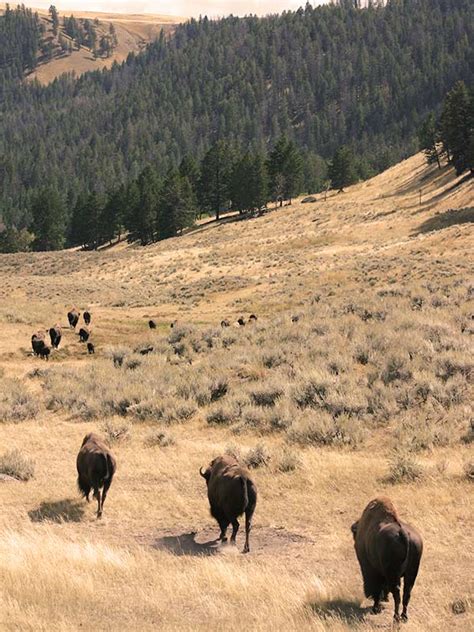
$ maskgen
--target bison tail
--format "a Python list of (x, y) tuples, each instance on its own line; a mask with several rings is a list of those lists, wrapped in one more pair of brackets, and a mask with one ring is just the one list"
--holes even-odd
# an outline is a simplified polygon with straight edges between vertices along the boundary
[(245, 511), (248, 506), (249, 502), (248, 489), (248, 482), (246, 478), (242, 477), (240, 478), (241, 482), (243, 495), (243, 509), (242, 514), (244, 510)]
[(405, 547), (406, 552), (402, 567), (402, 574), (403, 576), (408, 566), (409, 557), (410, 553), (410, 539), (408, 534), (405, 528), (400, 524), (400, 529), (399, 536)]
[(106, 455), (106, 479), (110, 481), (111, 481), (114, 475), (115, 471), (115, 466), (111, 456), (108, 452)]

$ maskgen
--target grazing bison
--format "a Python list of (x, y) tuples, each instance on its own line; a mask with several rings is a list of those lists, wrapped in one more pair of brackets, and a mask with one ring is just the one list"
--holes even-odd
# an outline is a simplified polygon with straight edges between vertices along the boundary
[(88, 328), (86, 327), (82, 327), (79, 331), (79, 338), (81, 343), (87, 342), (90, 336), (90, 332)]
[(148, 324), (150, 329), (156, 329), (157, 325), (156, 325), (155, 321), (151, 320), (149, 320)]
[(45, 335), (43, 331), (39, 331), (32, 335), (31, 339), (32, 349), (35, 356), (40, 356), (42, 350), (45, 346)]
[(85, 311), (83, 314), (84, 321), (86, 325), (90, 325), (91, 319), (91, 315), (89, 311)]
[(71, 328), (75, 329), (79, 320), (80, 314), (80, 313), (76, 308), (72, 308), (68, 313), (67, 316), (69, 324)]
[[(78, 475), (77, 482), (79, 490), (88, 502), (91, 489), (94, 491), (93, 496), (98, 502), (97, 518), (101, 517), (106, 496), (116, 470), (116, 460), (102, 439), (94, 433), (90, 433), (85, 436), (83, 440), (82, 445), (77, 457), (77, 469)], [(100, 491), (102, 487), (102, 496)]]
[(249, 322), (256, 322), (257, 320), (257, 316), (255, 314), (251, 314), (249, 317)]
[(59, 324), (56, 324), (55, 326), (49, 329), (49, 332), (51, 343), (52, 348), (57, 349), (58, 349), (59, 346), (61, 341), (62, 336), (62, 332), (61, 328)]
[(87, 345), (87, 350), (89, 354), (95, 354), (95, 347), (93, 343), (92, 342), (88, 342)]
[(225, 319), (221, 321), (221, 327), (223, 328), (230, 327), (230, 323), (229, 320)]
[(244, 553), (250, 552), (249, 537), (253, 514), (255, 510), (257, 498), (257, 490), (247, 471), (239, 465), (235, 458), (228, 455), (214, 458), (204, 472), (200, 468), (200, 474), (206, 481), (211, 514), (217, 521), (221, 529), (220, 538), (223, 542), (227, 541), (226, 533), (228, 526), (232, 524), (231, 542), (235, 542), (239, 526), (237, 518), (245, 512), (246, 522), (245, 528), (246, 534)]
[(39, 352), (39, 356), (43, 359), (47, 361), (49, 360), (49, 357), (51, 352), (51, 348), (45, 344), (44, 344), (40, 350)]
[(240, 317), (237, 321), (238, 325), (241, 326), (245, 326), (245, 321), (243, 317)]
[(400, 580), (404, 577), (402, 621), (407, 621), (407, 610), (411, 592), (417, 576), (423, 548), (422, 538), (415, 528), (401, 521), (392, 502), (387, 497), (380, 497), (371, 501), (365, 509), (361, 517), (351, 528), (353, 534), (356, 554), (360, 565), (363, 578), (365, 596), (374, 598), (373, 614), (381, 611), (380, 603), (381, 598), (391, 592), (394, 599), (394, 621), (400, 621)]

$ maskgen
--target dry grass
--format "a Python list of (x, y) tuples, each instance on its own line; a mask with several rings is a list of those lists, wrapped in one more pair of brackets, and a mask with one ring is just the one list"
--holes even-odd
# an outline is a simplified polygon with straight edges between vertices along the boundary
[[(0, 481), (0, 629), (46, 630), (115, 629), (214, 630), (226, 625), (261, 630), (308, 630), (391, 629), (391, 607), (375, 618), (368, 614), (349, 528), (371, 497), (382, 492), (392, 497), (403, 518), (419, 526), (427, 546), (412, 600), (410, 630), (470, 630), (474, 627), (472, 563), (472, 375), (472, 225), (448, 209), (472, 204), (472, 181), (451, 190), (453, 179), (446, 171), (426, 170), (417, 156), (376, 178), (322, 202), (293, 207), (253, 220), (204, 225), (184, 237), (141, 249), (123, 246), (100, 253), (67, 252), (0, 256), (0, 454), (18, 450), (35, 464), (35, 476), (26, 482)], [(212, 543), (218, 531), (208, 514), (205, 485), (198, 468), (226, 450), (251, 466), (260, 493), (249, 557)], [(75, 491), (75, 458), (83, 436), (90, 431), (102, 432), (112, 444), (119, 466), (100, 521)], [(47, 363), (30, 356), (30, 333), (63, 320), (70, 304), (93, 310), (96, 356), (90, 356), (67, 327), (62, 346)], [(258, 313), (256, 325), (220, 329), (220, 320)], [(423, 207), (417, 206), (420, 182), (424, 192)], [(155, 332), (147, 330), (150, 317), (159, 324)], [(142, 356), (140, 350), (151, 345), (154, 351)]]

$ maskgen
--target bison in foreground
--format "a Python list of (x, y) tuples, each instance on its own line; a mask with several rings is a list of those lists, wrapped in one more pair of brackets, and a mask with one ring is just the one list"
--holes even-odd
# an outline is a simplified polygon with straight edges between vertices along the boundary
[(79, 320), (80, 314), (80, 313), (76, 308), (72, 308), (68, 313), (67, 316), (69, 324), (71, 328), (75, 329)]
[[(98, 502), (97, 518), (101, 517), (106, 496), (116, 470), (116, 462), (114, 457), (102, 439), (97, 435), (93, 433), (89, 433), (84, 437), (81, 448), (77, 457), (77, 469), (78, 475), (77, 482), (79, 490), (88, 502), (91, 489), (94, 491), (93, 496)], [(102, 495), (100, 491), (102, 487)]]
[(228, 541), (226, 536), (228, 525), (232, 524), (231, 542), (235, 542), (239, 526), (238, 517), (245, 513), (246, 522), (245, 529), (246, 533), (244, 553), (249, 552), (249, 536), (252, 524), (252, 518), (255, 510), (257, 498), (257, 490), (247, 471), (241, 467), (235, 458), (225, 455), (214, 459), (204, 471), (200, 470), (200, 474), (206, 481), (211, 514), (217, 521), (221, 529), (220, 538), (222, 542)]
[(407, 610), (412, 590), (417, 576), (423, 548), (422, 538), (415, 528), (401, 521), (392, 502), (387, 497), (380, 497), (373, 500), (368, 504), (359, 520), (353, 524), (351, 528), (353, 535), (356, 554), (359, 562), (363, 578), (365, 596), (374, 598), (373, 614), (381, 612), (380, 600), (391, 591), (394, 599), (394, 621), (400, 621), (400, 581), (404, 577), (402, 621), (407, 621)]
[(49, 332), (51, 343), (52, 348), (57, 349), (58, 349), (59, 346), (61, 341), (62, 336), (62, 332), (61, 328), (59, 324), (54, 325), (56, 326), (49, 328)]

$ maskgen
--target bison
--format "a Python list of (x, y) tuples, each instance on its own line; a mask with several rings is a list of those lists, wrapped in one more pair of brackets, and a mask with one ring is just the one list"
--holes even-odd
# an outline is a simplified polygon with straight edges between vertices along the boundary
[(257, 320), (257, 316), (255, 314), (251, 314), (249, 317), (249, 322), (256, 322)]
[(91, 319), (91, 315), (89, 311), (85, 311), (83, 314), (84, 321), (86, 325), (90, 325)]
[(92, 342), (88, 342), (87, 344), (87, 348), (88, 354), (95, 354), (95, 347), (93, 343)]
[(204, 472), (200, 468), (200, 474), (206, 481), (211, 514), (219, 524), (221, 530), (219, 538), (222, 542), (227, 541), (226, 533), (228, 526), (232, 524), (231, 542), (235, 542), (239, 526), (238, 517), (245, 512), (246, 522), (245, 529), (246, 533), (244, 553), (249, 552), (249, 536), (252, 524), (252, 518), (255, 510), (257, 499), (257, 490), (247, 471), (241, 467), (235, 458), (228, 455), (214, 458)]
[(31, 336), (31, 341), (33, 354), (40, 357), (42, 349), (45, 347), (45, 335), (43, 331), (39, 331)]
[(62, 336), (62, 332), (61, 328), (59, 324), (54, 325), (56, 326), (50, 328), (49, 330), (49, 334), (52, 348), (57, 349), (58, 349), (59, 346), (61, 341)]
[(151, 320), (149, 320), (148, 324), (150, 329), (156, 329), (157, 325), (156, 325), (155, 321)]
[(241, 326), (245, 326), (245, 321), (243, 317), (240, 317), (237, 321), (238, 325)]
[(80, 312), (75, 308), (73, 308), (68, 312), (67, 316), (69, 324), (72, 329), (75, 329), (79, 320), (80, 314)]
[(79, 331), (79, 338), (81, 343), (87, 342), (90, 336), (90, 332), (88, 328), (86, 327), (82, 327)]
[(356, 554), (359, 562), (363, 578), (365, 596), (374, 598), (373, 614), (381, 612), (380, 599), (391, 592), (394, 599), (394, 621), (400, 621), (400, 580), (404, 577), (402, 621), (408, 621), (407, 610), (412, 590), (417, 576), (423, 548), (422, 538), (415, 528), (401, 521), (392, 502), (387, 497), (378, 497), (368, 504), (359, 520), (353, 524), (351, 528), (353, 535)]
[(221, 327), (223, 328), (230, 327), (230, 323), (229, 320), (225, 319), (221, 321)]
[(41, 348), (39, 352), (39, 356), (43, 359), (47, 361), (49, 360), (49, 357), (51, 352), (51, 348), (45, 344), (41, 347)]
[[(110, 450), (99, 436), (93, 433), (89, 433), (84, 438), (79, 452), (77, 458), (77, 470), (78, 474), (77, 483), (79, 490), (88, 502), (91, 489), (94, 491), (93, 496), (98, 502), (97, 518), (101, 518), (105, 500), (116, 470), (116, 461)], [(100, 491), (102, 487), (102, 495)]]

